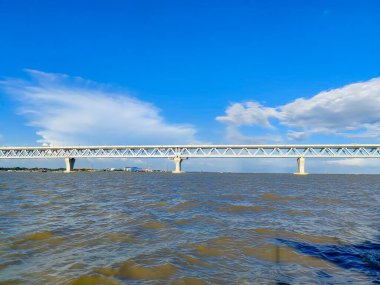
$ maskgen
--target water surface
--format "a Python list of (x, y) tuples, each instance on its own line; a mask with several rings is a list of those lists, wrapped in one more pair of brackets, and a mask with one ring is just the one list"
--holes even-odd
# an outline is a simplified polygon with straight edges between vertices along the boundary
[(0, 178), (0, 284), (214, 284), (344, 284), (348, 283), (363, 284), (380, 283), (380, 175), (321, 175), (297, 176), (282, 174), (234, 174), (188, 173), (179, 175), (154, 173), (8, 173), (2, 172)]

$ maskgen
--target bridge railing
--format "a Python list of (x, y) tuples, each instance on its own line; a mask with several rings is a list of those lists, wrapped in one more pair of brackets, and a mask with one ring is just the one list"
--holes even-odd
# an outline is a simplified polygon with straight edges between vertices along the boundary
[(0, 159), (28, 159), (73, 157), (80, 158), (171, 158), (176, 157), (199, 158), (266, 158), (270, 157), (277, 158), (292, 158), (296, 157), (315, 158), (331, 158), (329, 157), (344, 158), (380, 157), (380, 145), (263, 145), (257, 146), (247, 145), (245, 146), (206, 145), (202, 146), (95, 146), (51, 147), (0, 147)]

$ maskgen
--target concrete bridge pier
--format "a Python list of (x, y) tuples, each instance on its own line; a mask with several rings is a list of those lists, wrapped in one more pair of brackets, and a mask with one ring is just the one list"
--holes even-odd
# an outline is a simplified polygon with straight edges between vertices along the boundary
[(72, 172), (74, 168), (75, 160), (75, 158), (65, 158), (66, 169), (65, 172), (68, 173)]
[(171, 172), (177, 174), (181, 173), (185, 173), (181, 170), (182, 161), (187, 159), (188, 158), (180, 157), (175, 157), (171, 159), (174, 160), (175, 164), (175, 170)]
[(298, 172), (294, 173), (296, 175), (305, 175), (309, 174), (305, 172), (305, 158), (303, 157), (299, 157), (297, 160), (298, 168)]

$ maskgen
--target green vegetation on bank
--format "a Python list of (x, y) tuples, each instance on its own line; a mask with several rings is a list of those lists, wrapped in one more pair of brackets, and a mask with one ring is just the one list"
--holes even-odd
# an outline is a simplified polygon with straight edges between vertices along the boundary
[[(0, 173), (1, 171), (14, 172), (63, 172), (67, 169), (63, 168), (43, 168), (35, 167), (31, 168), (23, 167), (0, 167)], [(138, 170), (131, 171), (130, 168), (124, 168), (120, 169), (116, 168), (98, 169), (86, 168), (77, 168), (72, 171), (75, 172), (91, 172), (96, 171), (117, 172), (166, 172), (168, 171), (156, 170), (147, 169), (143, 169), (135, 168)]]
[(31, 168), (23, 167), (0, 167), (0, 171), (4, 171), (19, 172), (58, 172), (65, 171), (65, 168), (43, 168), (35, 167)]

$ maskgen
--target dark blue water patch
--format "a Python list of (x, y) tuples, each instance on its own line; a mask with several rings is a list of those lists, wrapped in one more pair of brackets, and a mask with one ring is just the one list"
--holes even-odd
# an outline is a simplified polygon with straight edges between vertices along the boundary
[(358, 271), (372, 278), (376, 284), (380, 284), (380, 243), (376, 243), (367, 241), (359, 244), (341, 245), (315, 244), (277, 238), (278, 241), (283, 244), (291, 247), (303, 254), (319, 258), (335, 264), (345, 269)]

